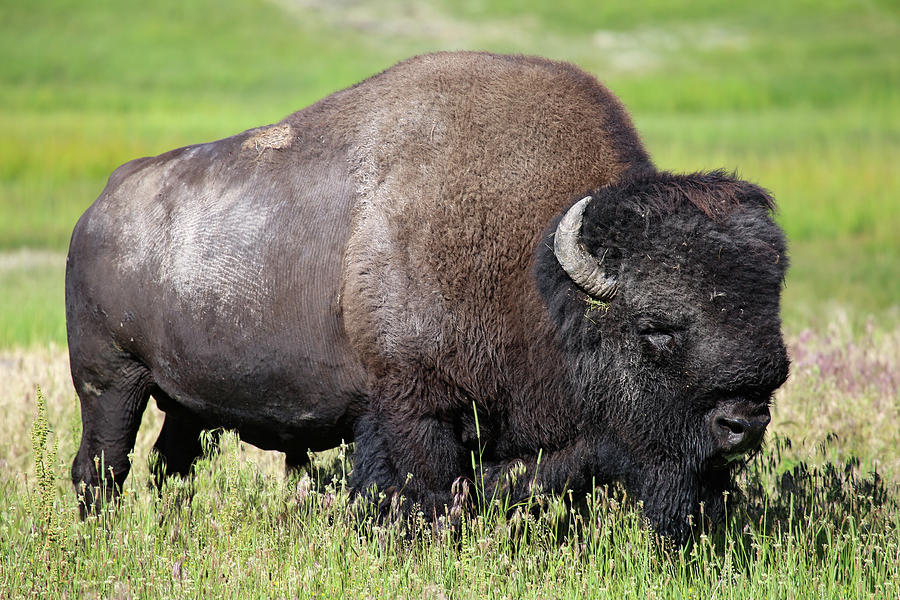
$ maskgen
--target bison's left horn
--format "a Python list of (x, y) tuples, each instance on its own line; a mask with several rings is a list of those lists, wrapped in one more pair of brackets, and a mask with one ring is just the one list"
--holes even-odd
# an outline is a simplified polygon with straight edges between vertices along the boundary
[(605, 275), (601, 260), (597, 259), (587, 251), (580, 239), (580, 232), (584, 210), (593, 197), (588, 196), (575, 203), (566, 213), (558, 224), (554, 237), (554, 253), (561, 266), (574, 282), (589, 294), (599, 300), (611, 300), (616, 294), (618, 285), (616, 280)]

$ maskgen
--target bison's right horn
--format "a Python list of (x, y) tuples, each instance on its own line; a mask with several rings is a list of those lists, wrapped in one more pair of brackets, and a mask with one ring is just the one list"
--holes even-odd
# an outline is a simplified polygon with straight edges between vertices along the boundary
[(554, 237), (554, 253), (561, 266), (574, 282), (589, 294), (599, 300), (609, 301), (614, 297), (617, 291), (618, 285), (616, 280), (605, 275), (602, 265), (602, 260), (598, 260), (587, 251), (580, 239), (580, 232), (584, 210), (593, 197), (587, 196), (574, 204), (566, 213), (558, 224)]

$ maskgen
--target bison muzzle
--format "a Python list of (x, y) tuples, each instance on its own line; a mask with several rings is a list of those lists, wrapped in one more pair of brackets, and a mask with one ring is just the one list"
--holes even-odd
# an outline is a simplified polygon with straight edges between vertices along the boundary
[[(471, 452), (481, 453), (486, 481), (518, 500), (535, 483), (547, 492), (584, 491), (604, 482), (620, 481), (644, 504), (644, 513), (660, 532), (683, 539), (702, 502), (707, 515), (717, 516), (743, 456), (758, 449), (769, 419), (769, 403), (789, 372), (778, 311), (786, 264), (784, 235), (772, 220), (773, 201), (763, 189), (719, 171), (681, 175), (656, 170), (619, 101), (592, 76), (571, 65), (538, 58), (477, 53), (442, 53), (413, 58), (267, 127), (127, 163), (114, 172), (102, 194), (80, 219), (72, 236), (66, 276), (67, 329), (73, 380), (82, 405), (83, 433), (71, 476), (89, 508), (105, 475), (112, 496), (129, 472), (129, 456), (149, 396), (167, 416), (155, 448), (164, 471), (185, 475), (201, 452), (200, 431), (228, 427), (252, 445), (285, 452), (290, 465), (303, 465), (308, 452), (356, 440), (355, 489), (398, 490), (430, 514), (443, 512), (457, 477), (473, 477)], [(518, 485), (505, 476), (513, 464), (525, 471)]]

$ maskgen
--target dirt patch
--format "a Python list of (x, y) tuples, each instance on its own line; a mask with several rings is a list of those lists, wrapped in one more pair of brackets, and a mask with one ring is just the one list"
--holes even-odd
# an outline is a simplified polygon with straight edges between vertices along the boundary
[(268, 149), (281, 149), (289, 147), (292, 143), (293, 139), (293, 132), (290, 125), (284, 124), (267, 127), (259, 130), (244, 141), (241, 147), (242, 150), (254, 150), (259, 153), (261, 153)]
[(0, 252), (0, 273), (32, 270), (36, 268), (53, 267), (59, 267), (65, 265), (66, 259), (66, 254), (62, 252), (38, 249), (29, 249), (25, 248), (6, 252)]
[(448, 49), (479, 48), (498, 43), (524, 49), (533, 45), (533, 41), (541, 30), (539, 21), (533, 16), (525, 14), (502, 19), (481, 19), (475, 20), (458, 18), (432, 4), (410, 0), (385, 0), (377, 2), (350, 0), (269, 0), (296, 19), (308, 23), (311, 18), (319, 19), (331, 27), (350, 30), (384, 39), (426, 41), (432, 50)]

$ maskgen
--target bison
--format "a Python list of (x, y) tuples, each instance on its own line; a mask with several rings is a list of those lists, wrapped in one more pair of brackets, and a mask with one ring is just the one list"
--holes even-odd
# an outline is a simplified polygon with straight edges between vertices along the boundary
[(458, 476), (473, 477), (471, 452), (481, 453), (486, 481), (503, 486), (513, 502), (527, 491), (504, 476), (515, 464), (524, 481), (557, 493), (619, 480), (640, 501), (652, 525), (663, 534), (683, 539), (701, 504), (715, 518), (741, 457), (758, 449), (768, 422), (771, 397), (789, 373), (778, 310), (786, 263), (784, 235), (772, 219), (773, 199), (761, 188), (719, 171), (681, 175), (656, 170), (620, 101), (592, 76), (570, 64), (531, 57), (462, 52), (417, 56), (266, 127), (126, 163), (114, 172), (100, 196), (78, 221), (71, 240), (66, 275), (67, 332), (73, 381), (81, 403), (83, 430), (71, 477), (90, 508), (104, 475), (112, 477), (111, 496), (129, 473), (129, 457), (149, 395), (166, 415), (155, 449), (167, 473), (187, 474), (201, 451), (201, 430), (228, 427), (254, 446), (285, 452), (288, 464), (303, 465), (308, 452), (355, 440), (354, 489), (399, 490), (428, 514), (442, 511)]

